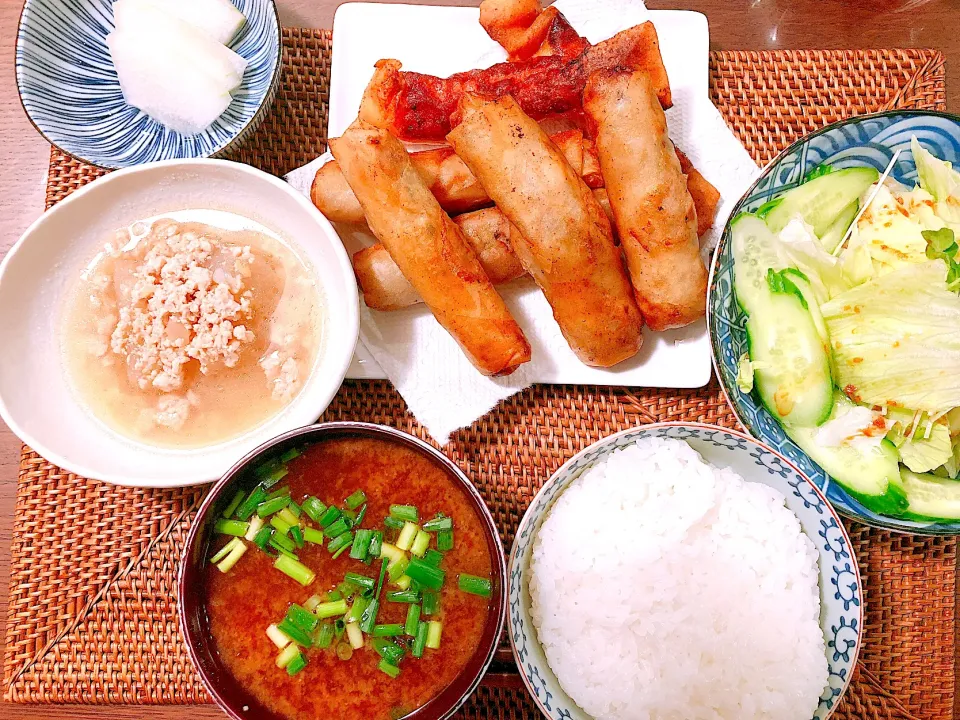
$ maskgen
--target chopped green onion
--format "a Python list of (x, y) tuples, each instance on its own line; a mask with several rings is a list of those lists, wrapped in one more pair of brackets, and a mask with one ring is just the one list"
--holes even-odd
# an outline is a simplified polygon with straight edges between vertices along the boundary
[(327, 527), (324, 532), (327, 537), (331, 538), (335, 538), (349, 531), (349, 528), (344, 518), (341, 517)]
[(286, 522), (291, 526), (297, 525), (299, 524), (299, 520), (298, 516), (293, 513), (289, 506), (284, 508), (277, 513), (277, 516)]
[(394, 679), (400, 674), (400, 669), (398, 666), (391, 663), (385, 658), (382, 658), (378, 665), (378, 669), (379, 669), (390, 677)]
[(394, 585), (401, 590), (408, 590), (412, 588), (413, 581), (407, 574), (402, 575), (393, 582)]
[(249, 526), (247, 531), (244, 535), (244, 539), (250, 542), (254, 541), (257, 534), (263, 527), (265, 523), (258, 515), (254, 515), (249, 522)]
[(402, 557), (400, 560), (390, 563), (388, 567), (388, 577), (391, 583), (395, 583), (399, 578), (405, 574), (407, 569), (409, 566), (409, 561), (406, 557)]
[(304, 586), (308, 586), (315, 578), (315, 573), (297, 560), (281, 554), (274, 563), (274, 567)]
[(418, 625), (418, 627), (412, 647), (412, 655), (416, 658), (422, 657), (426, 643), (428, 632), (428, 623), (422, 620)]
[(289, 676), (294, 676), (304, 669), (307, 665), (307, 661), (301, 652), (286, 665), (286, 670)]
[(276, 666), (282, 669), (288, 666), (295, 656), (300, 655), (299, 648), (295, 645), (291, 644), (284, 648), (278, 656), (276, 660)]
[(405, 626), (394, 622), (394, 624), (384, 624), (374, 626), (372, 633), (373, 637), (393, 637), (403, 635)]
[(303, 607), (310, 612), (313, 613), (316, 608), (323, 600), (320, 596), (315, 594), (311, 596), (308, 600), (304, 602)]
[(341, 517), (342, 513), (339, 509), (331, 505), (324, 512), (318, 521), (321, 527), (326, 531), (329, 526)]
[(366, 590), (373, 590), (376, 585), (376, 580), (371, 577), (357, 573), (349, 572), (345, 574), (345, 580), (357, 586)]
[(289, 495), (282, 495), (278, 497), (266, 500), (258, 505), (256, 511), (258, 516), (262, 518), (269, 516), (281, 510), (286, 507), (290, 500)]
[(278, 628), (276, 624), (270, 624), (266, 630), (266, 634), (271, 641), (280, 649), (282, 649), (289, 645), (291, 641), (289, 637)]
[(281, 497), (290, 497), (290, 487), (285, 485), (271, 492), (265, 497), (264, 501), (269, 501), (274, 500)]
[(431, 549), (426, 552), (423, 557), (423, 561), (428, 564), (439, 568), (444, 556), (440, 552)]
[(291, 499), (287, 507), (289, 511), (298, 521), (302, 513), (302, 509), (296, 502)]
[(294, 447), (286, 451), (280, 455), (280, 462), (287, 463), (298, 457), (302, 454), (300, 450)]
[(232, 550), (216, 565), (221, 572), (226, 573), (231, 569), (247, 550), (247, 545), (242, 542), (239, 538), (235, 538), (238, 544), (234, 546)]
[(339, 592), (344, 599), (349, 599), (358, 590), (358, 586), (346, 580), (345, 580), (337, 586), (336, 591)]
[(392, 562), (398, 562), (406, 557), (405, 556), (404, 552), (394, 545), (386, 542), (382, 542), (381, 547), (380, 558), (387, 558)]
[(367, 498), (365, 494), (362, 490), (357, 490), (348, 497), (346, 498), (345, 503), (346, 507), (353, 511), (366, 502)]
[(346, 634), (351, 647), (355, 650), (362, 648), (364, 643), (363, 635), (357, 623), (348, 623), (346, 627)]
[(446, 552), (452, 550), (454, 546), (453, 530), (448, 530), (446, 531), (440, 531), (437, 535), (437, 549), (443, 552)]
[(256, 546), (262, 550), (265, 551), (268, 544), (275, 532), (273, 528), (269, 526), (265, 526), (260, 528), (254, 537), (253, 541)]
[(337, 618), (334, 622), (334, 626), (335, 636), (338, 640), (342, 637), (345, 631), (345, 624), (342, 618)]
[(254, 469), (254, 474), (257, 478), (261, 478), (269, 474), (281, 466), (281, 463), (277, 457), (273, 457), (263, 462)]
[(406, 570), (406, 574), (427, 588), (438, 590), (442, 587), (445, 577), (445, 572), (440, 569), (426, 563), (422, 560), (418, 558), (412, 558)]
[(442, 629), (442, 623), (438, 621), (429, 621), (426, 626), (428, 626), (425, 647), (432, 649), (439, 649)]
[(361, 525), (365, 517), (367, 510), (367, 506), (365, 503), (358, 512), (354, 521), (354, 525), (357, 526)]
[(348, 531), (334, 538), (327, 546), (328, 551), (337, 557), (340, 551), (346, 550), (353, 543), (353, 533)]
[(210, 563), (215, 564), (219, 562), (229, 554), (237, 545), (241, 543), (240, 539), (238, 537), (234, 537), (210, 558)]
[(405, 634), (411, 636), (415, 637), (419, 622), (421, 611), (420, 604), (411, 604), (408, 610), (406, 620), (404, 627)]
[(332, 624), (328, 622), (320, 625), (318, 631), (315, 635), (314, 642), (314, 647), (325, 649), (330, 646), (334, 637), (334, 628)]
[(313, 496), (311, 496), (304, 499), (301, 506), (303, 511), (315, 522), (319, 523), (323, 513), (328, 509), (320, 500)]
[(278, 629), (295, 643), (304, 647), (309, 647), (312, 643), (312, 638), (310, 632), (299, 626), (290, 620), (289, 617), (286, 617), (277, 624)]
[(353, 649), (349, 642), (340, 642), (337, 644), (336, 651), (337, 657), (341, 660), (346, 661), (350, 660), (353, 654)]
[(373, 530), (363, 529), (357, 529), (350, 553), (350, 557), (364, 562), (366, 558), (373, 533)]
[(323, 532), (314, 528), (308, 527), (302, 530), (304, 541), (314, 544), (321, 545), (324, 543), (325, 539)]
[(320, 619), (325, 619), (337, 616), (343, 616), (347, 611), (347, 605), (345, 599), (340, 599), (319, 604), (314, 610), (314, 614)]
[(407, 590), (402, 591), (391, 591), (386, 593), (386, 598), (388, 602), (403, 603), (420, 603), (420, 594), (416, 592)]
[(241, 504), (236, 511), (236, 517), (241, 520), (248, 520), (253, 514), (260, 503), (266, 498), (267, 493), (259, 484)]
[(288, 609), (285, 619), (290, 621), (298, 627), (308, 632), (313, 632), (320, 621), (314, 613), (293, 602)]
[(452, 518), (444, 516), (439, 516), (428, 521), (423, 524), (423, 530), (430, 532), (436, 532), (446, 530), (452, 530), (453, 526)]
[(383, 541), (383, 531), (373, 531), (368, 549), (368, 555), (378, 559), (381, 554), (381, 549)]
[(223, 511), (221, 516), (225, 519), (229, 519), (234, 513), (240, 505), (246, 494), (242, 489), (237, 491), (233, 498)]
[(292, 524), (288, 522), (278, 514), (274, 514), (270, 520), (270, 524), (282, 535), (286, 534), (292, 525)]
[(381, 563), (381, 567), (375, 592), (375, 597), (379, 598), (385, 578), (387, 574), (388, 562), (385, 558)]
[(426, 531), (419, 530), (416, 535), (410, 549), (411, 553), (416, 556), (421, 557), (424, 555), (429, 546), (430, 536)]
[(398, 538), (395, 544), (400, 550), (409, 551), (416, 536), (419, 531), (418, 527), (415, 523), (406, 522), (398, 537)]
[(340, 591), (335, 589), (335, 590), (331, 591), (327, 593), (327, 602), (334, 602), (345, 598)]
[(458, 586), (461, 591), (472, 594), (484, 597), (490, 597), (492, 590), (492, 585), (489, 579), (467, 574), (460, 574), (458, 580)]
[(287, 475), (290, 472), (286, 466), (281, 465), (261, 479), (261, 484), (265, 489), (269, 489)]
[(290, 528), (290, 536), (298, 549), (303, 548), (304, 544), (304, 537), (299, 525), (295, 525)]
[(244, 521), (234, 520), (218, 519), (215, 524), (214, 531), (219, 534), (231, 535), (237, 537), (243, 537), (249, 529), (249, 523)]
[(366, 633), (371, 633), (375, 625), (379, 609), (379, 603), (378, 599), (373, 599), (367, 606), (361, 617), (359, 625), (361, 630)]
[(399, 587), (399, 583), (406, 578), (410, 581), (407, 583), (407, 587), (401, 589), (410, 589), (421, 593), (424, 589), (420, 583), (412, 580), (407, 576), (405, 575), (398, 580), (397, 586)]
[(300, 560), (297, 554), (291, 551), (281, 548), (276, 548), (278, 553), (288, 557), (293, 560)]
[(345, 615), (344, 620), (348, 625), (352, 623), (359, 623), (360, 620), (370, 601), (365, 598), (361, 595), (358, 595), (355, 599), (348, 613)]
[(422, 596), (423, 600), (422, 605), (422, 615), (435, 615), (439, 608), (439, 596), (437, 592), (429, 589), (422, 592)]
[(293, 552), (296, 548), (295, 544), (292, 539), (281, 533), (274, 533), (269, 539), (269, 545), (279, 550), (285, 550), (288, 552)]
[(391, 505), (389, 509), (389, 513), (391, 517), (405, 522), (416, 523), (418, 520), (418, 512), (416, 506), (406, 505)]
[(384, 519), (383, 523), (386, 528), (393, 530), (402, 530), (404, 523), (404, 521), (389, 516)]
[(382, 638), (374, 638), (372, 641), (373, 646), (377, 653), (395, 665), (399, 663), (404, 654), (404, 649), (393, 641)]

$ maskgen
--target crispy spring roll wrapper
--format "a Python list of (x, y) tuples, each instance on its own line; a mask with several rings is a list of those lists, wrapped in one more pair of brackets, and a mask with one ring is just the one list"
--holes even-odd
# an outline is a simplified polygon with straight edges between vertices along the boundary
[(524, 267), (542, 289), (567, 342), (579, 358), (588, 365), (608, 367), (636, 354), (642, 343), (642, 321), (606, 215), (590, 189), (543, 130), (511, 97), (489, 100), (467, 93), (461, 102), (448, 140), (504, 214), (521, 233), (511, 239), (514, 250)]
[(620, 239), (641, 310), (648, 325), (656, 331), (687, 325), (705, 314), (707, 272), (700, 255), (695, 207), (673, 145), (668, 136), (666, 119), (649, 78), (642, 72), (613, 71), (594, 74), (588, 81), (584, 94), (584, 109), (593, 127), (601, 166)]
[(589, 43), (578, 35), (563, 15), (554, 6), (541, 10), (539, 0), (484, 0), (480, 4), (480, 24), (491, 38), (506, 50), (511, 61), (525, 60), (533, 56), (559, 55), (574, 57), (585, 49)]
[(686, 176), (687, 188), (693, 200), (697, 217), (697, 231), (699, 237), (705, 234), (713, 225), (720, 199), (720, 193), (693, 165), (689, 159), (679, 148), (675, 149), (682, 171)]
[(330, 140), (330, 147), (347, 181), (359, 200), (371, 229), (442, 325), (459, 344), (472, 363), (485, 375), (503, 375), (511, 373), (521, 364), (530, 360), (532, 348), (490, 281), (460, 229), (443, 210), (418, 173), (401, 143), (389, 133), (357, 120), (338, 138)]

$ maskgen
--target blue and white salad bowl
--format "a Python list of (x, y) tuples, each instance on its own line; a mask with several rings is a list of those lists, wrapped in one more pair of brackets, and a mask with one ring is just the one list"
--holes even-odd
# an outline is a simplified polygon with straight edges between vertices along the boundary
[(248, 61), (241, 86), (233, 92), (233, 100), (222, 116), (203, 132), (189, 137), (170, 130), (126, 103), (104, 39), (113, 29), (112, 0), (26, 0), (21, 16), (16, 47), (16, 77), (22, 104), (31, 122), (49, 142), (76, 159), (111, 170), (158, 160), (212, 157), (219, 155), (254, 132), (272, 103), (280, 78), (282, 49), (279, 20), (274, 0), (231, 0), (246, 17), (246, 23), (229, 47)]
[[(891, 172), (893, 179), (911, 186), (916, 182), (917, 172), (910, 146), (911, 137), (916, 136), (921, 144), (939, 158), (960, 166), (960, 116), (921, 110), (899, 110), (857, 117), (824, 127), (790, 146), (769, 164), (733, 210), (731, 219), (741, 212), (752, 212), (777, 195), (800, 184), (805, 176), (819, 164), (828, 164), (837, 168), (869, 166), (883, 172), (898, 149), (901, 153)], [(780, 425), (762, 405), (754, 393), (743, 393), (736, 384), (739, 358), (747, 352), (746, 317), (735, 300), (733, 288), (734, 264), (730, 244), (730, 226), (729, 221), (713, 255), (707, 299), (707, 318), (715, 369), (724, 393), (740, 422), (748, 432), (785, 456), (810, 478), (840, 513), (869, 525), (915, 534), (960, 535), (960, 522), (924, 522), (879, 515), (866, 508), (835, 482), (786, 435)]]
[(729, 467), (749, 481), (772, 486), (785, 496), (787, 506), (798, 518), (804, 531), (818, 551), (819, 579), (821, 605), (820, 623), (824, 634), (830, 678), (812, 720), (826, 720), (836, 708), (851, 679), (862, 641), (863, 621), (862, 585), (856, 559), (849, 537), (838, 516), (819, 489), (784, 456), (745, 434), (714, 426), (691, 423), (657, 423), (623, 431), (595, 443), (570, 459), (547, 481), (530, 504), (518, 528), (508, 562), (508, 628), (511, 645), (522, 678), (541, 712), (552, 720), (592, 720), (563, 690), (546, 660), (530, 615), (529, 570), (534, 538), (556, 498), (584, 472), (616, 450), (647, 438), (671, 438), (685, 441), (708, 462), (718, 467)]

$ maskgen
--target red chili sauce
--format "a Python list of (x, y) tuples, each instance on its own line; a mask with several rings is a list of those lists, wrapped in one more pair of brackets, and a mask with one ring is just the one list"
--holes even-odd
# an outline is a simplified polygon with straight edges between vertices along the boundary
[[(394, 680), (377, 668), (380, 658), (366, 634), (364, 647), (355, 651), (349, 660), (339, 660), (334, 648), (302, 650), (308, 666), (292, 677), (274, 663), (280, 651), (265, 634), (267, 626), (282, 620), (291, 602), (302, 604), (315, 593), (326, 599), (326, 593), (334, 589), (349, 571), (378, 576), (380, 561), (368, 566), (344, 553), (334, 561), (325, 546), (307, 544), (297, 553), (300, 561), (317, 574), (313, 583), (306, 588), (273, 567), (274, 558), (252, 545), (227, 574), (208, 564), (205, 601), (210, 631), (226, 668), (265, 706), (283, 717), (309, 719), (341, 717), (357, 720), (393, 720), (424, 705), (453, 681), (477, 650), (489, 612), (490, 600), (460, 591), (457, 580), (459, 573), (491, 578), (491, 562), (481, 521), (459, 487), (443, 471), (424, 456), (400, 444), (366, 437), (327, 440), (306, 448), (301, 456), (288, 463), (289, 473), (279, 484), (288, 484), (295, 502), (313, 494), (327, 505), (343, 506), (343, 500), (359, 488), (367, 494), (367, 512), (361, 527), (381, 530), (391, 504), (416, 505), (421, 523), (440, 512), (454, 519), (454, 549), (446, 553), (441, 566), (446, 574), (435, 619), (443, 623), (440, 649), (426, 649), (421, 660), (407, 654), (400, 664), (401, 674)], [(404, 623), (409, 605), (385, 601), (386, 591), (398, 589), (385, 581), (377, 624)], [(396, 542), (397, 531), (387, 530), (383, 541)], [(225, 543), (218, 539), (212, 543), (212, 553)]]

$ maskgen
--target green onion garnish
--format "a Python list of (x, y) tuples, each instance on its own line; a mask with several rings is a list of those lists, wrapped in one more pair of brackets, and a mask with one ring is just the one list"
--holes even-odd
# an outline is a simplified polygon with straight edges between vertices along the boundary
[(418, 558), (412, 558), (406, 570), (406, 574), (427, 588), (438, 590), (442, 587), (445, 577), (444, 571), (426, 563), (422, 560)]
[(429, 589), (422, 592), (422, 615), (435, 615), (439, 608), (439, 596), (437, 592)]
[(293, 513), (293, 512), (289, 506), (280, 510), (276, 515), (279, 517), (291, 526), (298, 525), (299, 519), (297, 515)]
[(291, 499), (288, 504), (287, 508), (295, 519), (299, 520), (302, 513), (302, 509), (296, 502)]
[(492, 590), (492, 585), (489, 579), (467, 574), (460, 574), (458, 580), (458, 586), (460, 590), (468, 593), (484, 597), (490, 597)]
[(362, 631), (361, 631), (357, 623), (348, 623), (346, 627), (346, 634), (351, 647), (355, 650), (362, 648), (364, 643)]
[(266, 460), (254, 469), (254, 475), (258, 478), (262, 478), (269, 474), (282, 465), (278, 458), (274, 457)]
[(379, 609), (379, 602), (377, 599), (373, 599), (367, 606), (362, 615), (359, 624), (361, 630), (365, 633), (371, 633), (375, 625)]
[(319, 619), (324, 619), (344, 615), (347, 611), (347, 605), (345, 599), (340, 599), (319, 604), (313, 612)]
[(292, 622), (288, 617), (286, 617), (277, 624), (278, 629), (285, 635), (289, 637), (294, 643), (304, 647), (308, 647), (313, 644), (310, 632)]
[(294, 676), (304, 669), (307, 665), (307, 661), (301, 652), (286, 665), (286, 670), (289, 676)]
[(347, 524), (345, 518), (341, 517), (324, 529), (325, 535), (330, 538), (335, 538), (345, 533), (350, 529)]
[(274, 514), (270, 520), (270, 525), (274, 527), (280, 535), (286, 534), (288, 530), (292, 527), (292, 523), (290, 523), (278, 514)]
[(257, 514), (261, 517), (266, 517), (284, 509), (290, 501), (290, 495), (282, 495), (269, 500), (265, 500), (257, 506)]
[(296, 548), (294, 541), (285, 535), (283, 534), (274, 532), (270, 537), (268, 541), (268, 544), (278, 550), (285, 550), (288, 552), (293, 552)]
[(442, 553), (431, 549), (432, 550), (427, 550), (423, 557), (424, 562), (435, 567), (439, 567), (444, 557)]
[(335, 555), (340, 551), (344, 550), (352, 544), (353, 540), (353, 533), (348, 531), (343, 533), (336, 537), (328, 544), (327, 548), (329, 552)]
[(304, 541), (319, 545), (323, 544), (325, 539), (323, 532), (314, 528), (308, 527), (303, 529), (303, 537)]
[(287, 647), (291, 642), (290, 638), (281, 631), (279, 629), (276, 624), (270, 624), (266, 630), (266, 634), (271, 641), (280, 649)]
[(348, 497), (346, 498), (345, 503), (346, 507), (353, 511), (366, 502), (367, 498), (365, 494), (362, 490), (357, 490)]
[(337, 586), (336, 591), (345, 599), (349, 599), (353, 595), (359, 587), (346, 580), (344, 580)]
[(438, 516), (428, 521), (423, 524), (423, 530), (430, 532), (436, 532), (446, 530), (452, 530), (453, 526), (452, 518), (444, 516)]
[(244, 498), (246, 493), (241, 489), (236, 493), (230, 502), (223, 511), (222, 516), (223, 518), (227, 519), (231, 517), (240, 505)]
[(388, 577), (391, 583), (395, 583), (405, 574), (409, 564), (409, 560), (404, 556), (399, 560), (390, 563), (388, 567)]
[(417, 631), (412, 646), (412, 655), (416, 658), (422, 657), (426, 643), (428, 632), (428, 622), (422, 621), (418, 623)]
[(404, 574), (397, 578), (393, 583), (398, 589), (403, 590), (408, 590), (412, 588), (413, 581), (411, 579), (408, 575)]
[(427, 636), (425, 646), (431, 649), (439, 649), (442, 629), (442, 623), (438, 621), (429, 621), (427, 624)]
[(332, 624), (328, 622), (320, 625), (319, 629), (314, 638), (314, 647), (325, 649), (331, 645), (334, 637), (334, 629)]
[(269, 489), (287, 475), (290, 472), (286, 466), (281, 465), (261, 479), (261, 484), (265, 489)]
[(405, 522), (416, 523), (418, 520), (418, 512), (416, 507), (411, 505), (391, 505), (389, 509), (389, 513), (391, 517)]
[(377, 653), (395, 665), (399, 663), (404, 654), (404, 649), (392, 641), (385, 638), (373, 638), (372, 642), (373, 646)]
[(396, 623), (392, 624), (375, 625), (372, 631), (373, 637), (393, 637), (401, 635), (404, 633), (404, 625)]
[(260, 503), (266, 498), (267, 494), (262, 487), (258, 485), (239, 506), (236, 511), (237, 518), (241, 520), (248, 520), (253, 514)]
[(350, 557), (364, 562), (368, 553), (370, 542), (373, 534), (373, 530), (363, 529), (357, 529), (350, 553)]
[(237, 545), (241, 543), (240, 539), (238, 537), (234, 537), (210, 558), (210, 563), (215, 564), (219, 562), (229, 554)]
[(319, 620), (316, 615), (300, 605), (293, 603), (288, 609), (285, 619), (290, 621), (299, 628), (309, 633), (313, 632), (318, 624)]
[(311, 596), (308, 600), (304, 602), (303, 607), (310, 612), (313, 613), (316, 607), (323, 601), (321, 597), (315, 594)]
[(249, 523), (244, 521), (234, 520), (218, 519), (215, 524), (214, 531), (218, 534), (231, 535), (237, 537), (243, 537), (249, 528)]
[(229, 552), (217, 565), (218, 568), (221, 572), (226, 573), (234, 566), (239, 559), (247, 550), (247, 545), (242, 542), (239, 538), (233, 538), (238, 542)]
[(378, 665), (378, 669), (379, 669), (390, 677), (395, 679), (400, 673), (400, 669), (398, 666), (391, 663), (385, 658), (382, 658)]
[(373, 590), (376, 585), (376, 580), (373, 578), (365, 575), (349, 572), (345, 574), (345, 580), (360, 588), (367, 590)]
[(350, 609), (345, 616), (344, 619), (347, 624), (355, 623), (359, 622), (370, 601), (365, 598), (361, 595), (358, 595), (355, 599)]
[(354, 526), (358, 526), (361, 525), (365, 517), (367, 510), (367, 506), (368, 505), (364, 504), (357, 513), (354, 522)]
[(373, 531), (368, 549), (368, 555), (378, 559), (381, 554), (381, 549), (383, 541), (383, 531)]
[(304, 499), (301, 506), (302, 510), (315, 522), (319, 523), (323, 514), (327, 509), (327, 508), (318, 498), (311, 496)]
[(406, 551), (410, 550), (416, 536), (419, 531), (419, 527), (415, 524), (410, 522), (405, 522), (403, 529), (401, 531), (395, 544), (401, 550)]
[[(400, 580), (404, 580), (404, 577), (408, 579), (407, 587), (401, 589), (410, 589), (417, 592), (422, 592), (424, 589), (420, 583), (409, 579), (409, 576), (404, 576)], [(398, 585), (399, 587), (399, 580)]]
[(304, 537), (299, 525), (294, 525), (289, 529), (290, 536), (293, 541), (298, 549), (303, 548), (304, 544)]
[(297, 560), (282, 554), (274, 562), (274, 567), (304, 586), (308, 586), (315, 578), (315, 573)]
[(323, 513), (318, 521), (321, 527), (326, 531), (329, 526), (341, 517), (342, 513), (339, 509), (331, 505)]
[(386, 593), (386, 598), (388, 602), (403, 603), (420, 603), (420, 594), (416, 592), (408, 590), (401, 590), (399, 591), (391, 591)]
[(291, 448), (280, 455), (280, 462), (287, 463), (298, 457), (302, 454), (300, 450), (296, 448)]
[(277, 498), (290, 496), (290, 487), (285, 485), (272, 491), (265, 497), (265, 501), (275, 500)]
[(342, 636), (345, 630), (345, 624), (342, 618), (337, 618), (334, 622), (334, 627), (335, 637), (339, 640)]
[(299, 560), (299, 557), (294, 552), (287, 550), (283, 548), (276, 548), (278, 553), (286, 556), (294, 560)]
[(381, 567), (375, 591), (375, 597), (379, 598), (385, 578), (387, 574), (388, 568), (388, 562), (385, 558), (381, 563)]
[(341, 555), (350, 547), (350, 543), (348, 541), (344, 546), (338, 549), (333, 553), (332, 558), (335, 560)]
[(411, 636), (415, 637), (419, 622), (421, 611), (420, 604), (411, 604), (408, 610), (406, 620), (404, 627), (405, 634)]
[(437, 535), (437, 549), (443, 552), (446, 552), (452, 550), (454, 546), (453, 530), (447, 530), (445, 531), (440, 531)]
[(262, 518), (257, 515), (253, 515), (250, 520), (248, 530), (244, 535), (244, 539), (250, 542), (254, 542), (256, 536), (264, 526), (265, 524)]
[(406, 557), (405, 556), (404, 552), (394, 545), (386, 542), (382, 542), (381, 547), (380, 557), (389, 559), (390, 562), (398, 562)]
[(296, 645), (290, 644), (280, 652), (276, 660), (276, 666), (282, 669), (288, 666), (295, 656), (300, 655), (299, 649)]
[(339, 600), (344, 599), (344, 595), (340, 591), (335, 589), (336, 590), (331, 591), (327, 593), (327, 602), (334, 602)]
[(410, 550), (413, 555), (420, 557), (424, 555), (429, 546), (430, 538), (432, 536), (423, 530), (419, 530), (411, 546)]
[(393, 530), (401, 530), (404, 525), (404, 521), (389, 516), (384, 519), (383, 523), (386, 528)]

